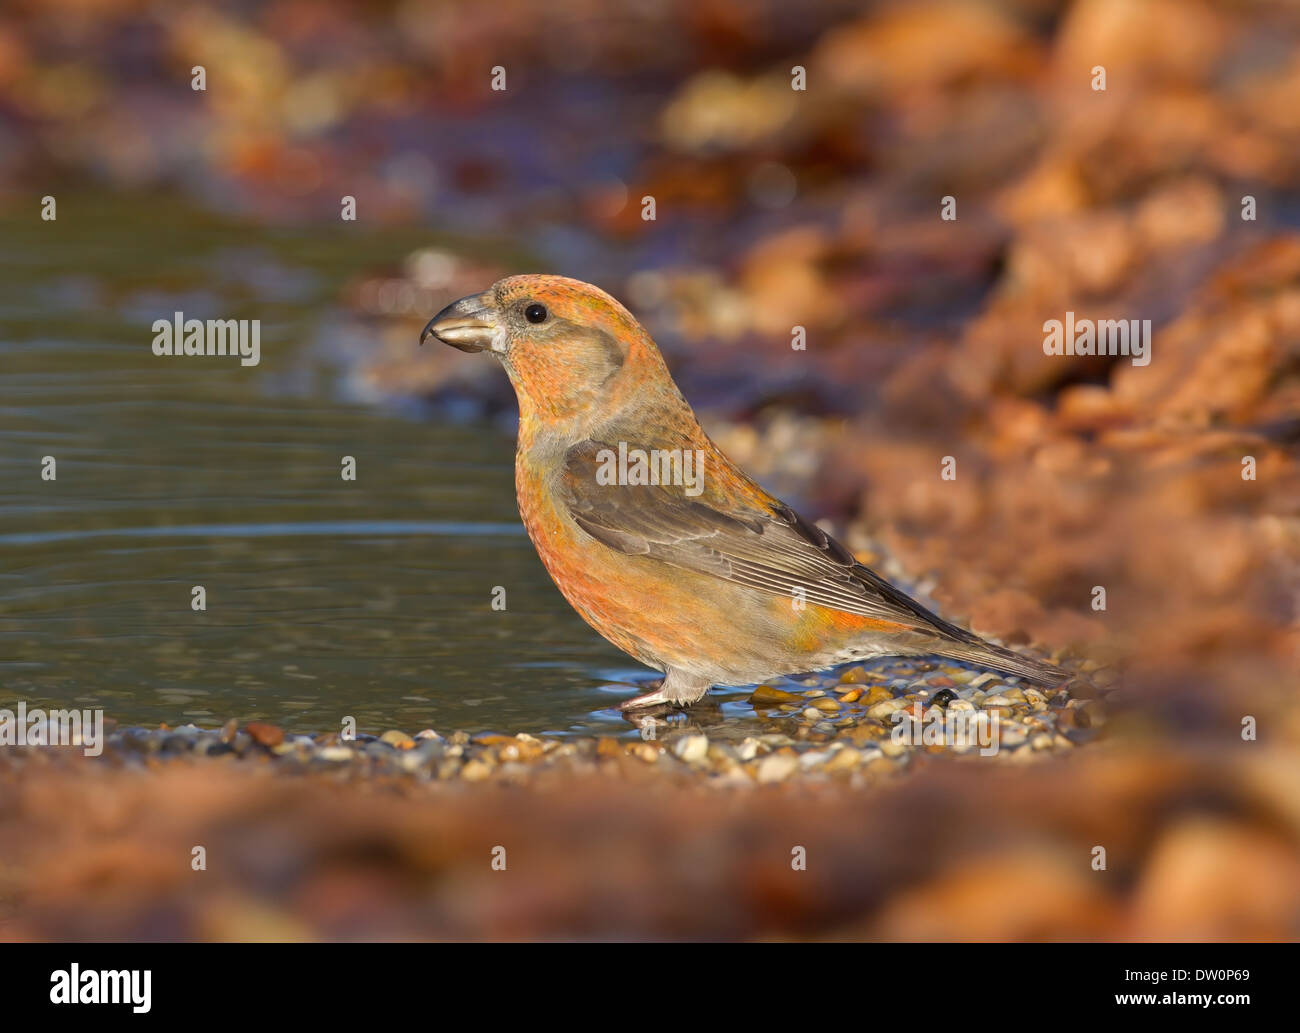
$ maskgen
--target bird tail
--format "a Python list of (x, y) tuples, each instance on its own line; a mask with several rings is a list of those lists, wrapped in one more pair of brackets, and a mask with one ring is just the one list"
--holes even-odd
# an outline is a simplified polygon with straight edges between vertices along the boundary
[(936, 654), (953, 659), (969, 662), (977, 666), (1005, 674), (1021, 676), (1046, 687), (1056, 687), (1071, 678), (1069, 672), (985, 641), (972, 636), (973, 641), (952, 642), (944, 641), (933, 650)]

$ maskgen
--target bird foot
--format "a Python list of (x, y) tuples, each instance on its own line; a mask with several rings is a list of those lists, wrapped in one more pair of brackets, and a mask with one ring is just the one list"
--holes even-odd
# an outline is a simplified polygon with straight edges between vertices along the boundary
[(640, 710), (651, 707), (675, 707), (680, 705), (666, 695), (661, 687), (651, 692), (623, 702), (619, 706), (620, 711)]

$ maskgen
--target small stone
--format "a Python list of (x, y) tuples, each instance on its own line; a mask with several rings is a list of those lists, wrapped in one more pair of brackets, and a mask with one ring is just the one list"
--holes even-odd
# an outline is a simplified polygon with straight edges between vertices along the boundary
[(842, 703), (853, 703), (859, 701), (864, 691), (858, 687), (849, 691), (839, 698)]
[(651, 743), (645, 741), (634, 744), (630, 752), (635, 756), (647, 763), (656, 763), (660, 754), (659, 748)]
[(474, 744), (485, 746), (494, 747), (515, 741), (513, 736), (492, 732), (485, 732), (473, 736), (471, 740)]
[(810, 707), (801, 712), (804, 719), (811, 722), (815, 722), (821, 719), (822, 714), (821, 714), (820, 710)]
[(464, 765), (460, 772), (461, 778), (466, 781), (475, 782), (482, 781), (491, 775), (492, 769), (489, 765), (478, 759), (472, 759)]
[(707, 760), (720, 770), (725, 770), (735, 765), (738, 760), (737, 752), (734, 747), (726, 743), (711, 743), (708, 750)]
[(751, 736), (741, 741), (737, 748), (737, 756), (742, 761), (748, 761), (757, 756), (758, 750), (761, 744), (758, 739)]
[(390, 730), (383, 733), (380, 737), (380, 741), (395, 748), (403, 750), (412, 749), (415, 745), (415, 740), (405, 733), (398, 730)]
[(439, 764), (437, 774), (439, 779), (444, 780), (448, 780), (455, 777), (458, 773), (460, 769), (460, 761), (457, 757), (449, 756), (445, 756)]
[(682, 736), (672, 745), (673, 753), (685, 763), (694, 765), (701, 763), (707, 758), (709, 747), (709, 741), (706, 735), (699, 734)]
[(426, 729), (419, 732), (415, 735), (415, 739), (421, 741), (430, 739), (437, 740), (441, 740), (442, 738), (437, 732), (432, 729)]
[(263, 746), (270, 748), (280, 745), (284, 740), (284, 734), (283, 730), (272, 724), (261, 722), (251, 722), (245, 726), (244, 731), (256, 742)]
[(233, 718), (224, 723), (220, 731), (219, 736), (221, 742), (228, 744), (232, 741), (238, 729), (238, 721)]
[(941, 707), (945, 707), (957, 698), (956, 694), (949, 688), (945, 687), (935, 694), (930, 701), (932, 706)]
[(757, 781), (761, 784), (767, 784), (783, 781), (799, 768), (798, 756), (790, 752), (777, 752), (764, 757), (757, 768)]
[(350, 762), (354, 756), (353, 750), (340, 746), (330, 746), (318, 750), (314, 756), (326, 762)]
[(840, 683), (855, 684), (863, 684), (869, 680), (869, 674), (864, 666), (855, 666), (842, 674), (840, 678)]
[(1005, 747), (1014, 748), (1024, 744), (1029, 739), (1024, 729), (1018, 726), (1011, 725), (1002, 727), (998, 736), (999, 747)]
[(759, 685), (754, 691), (749, 700), (750, 704), (757, 706), (797, 703), (802, 702), (803, 696), (767, 685)]
[(531, 762), (536, 760), (544, 754), (545, 748), (541, 742), (533, 737), (525, 735), (516, 736), (516, 743), (512, 746), (502, 747), (502, 756), (505, 757), (507, 750), (511, 751), (513, 758), (523, 762)]
[(840, 703), (836, 700), (828, 697), (818, 699), (813, 703), (813, 707), (824, 712), (833, 712), (840, 710)]
[(1077, 717), (1083, 719), (1082, 727), (1098, 728), (1106, 723), (1105, 713), (1100, 705), (1094, 701), (1082, 701), (1076, 709)]
[(893, 758), (901, 756), (907, 748), (904, 744), (896, 742), (891, 738), (886, 738), (879, 741), (879, 747), (886, 757)]
[(907, 706), (906, 700), (890, 699), (882, 701), (870, 707), (867, 711), (867, 716), (876, 720), (886, 720), (895, 712)]
[(445, 743), (440, 737), (436, 739), (427, 739), (420, 742), (414, 752), (424, 759), (440, 759), (445, 753), (447, 748)]
[(748, 787), (753, 785), (753, 781), (750, 775), (743, 767), (736, 765), (715, 778), (711, 784), (721, 788), (739, 786)]
[(615, 758), (621, 755), (622, 751), (618, 740), (612, 737), (604, 736), (597, 739), (596, 750), (596, 756), (603, 758)]
[(985, 708), (999, 706), (1010, 706), (1012, 702), (1005, 694), (993, 694), (985, 697), (981, 702)]
[(875, 686), (868, 690), (863, 700), (864, 703), (868, 706), (887, 700), (893, 699), (893, 693), (887, 688), (883, 686)]

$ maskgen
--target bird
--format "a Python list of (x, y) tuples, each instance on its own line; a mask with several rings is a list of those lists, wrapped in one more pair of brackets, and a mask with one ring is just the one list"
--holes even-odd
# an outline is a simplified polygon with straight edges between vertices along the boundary
[(425, 325), (419, 344), (431, 337), (464, 352), (487, 352), (502, 364), (518, 398), (519, 414), (515, 477), (519, 514), (541, 560), (562, 595), (586, 622), (622, 651), (665, 675), (657, 688), (620, 704), (623, 711), (690, 707), (716, 686), (744, 686), (883, 656), (941, 656), (1052, 687), (1067, 680), (1061, 669), (1002, 647), (942, 619), (855, 558), (841, 543), (758, 485), (722, 452), (704, 431), (650, 335), (622, 304), (597, 286), (555, 274), (510, 276), (448, 305)]

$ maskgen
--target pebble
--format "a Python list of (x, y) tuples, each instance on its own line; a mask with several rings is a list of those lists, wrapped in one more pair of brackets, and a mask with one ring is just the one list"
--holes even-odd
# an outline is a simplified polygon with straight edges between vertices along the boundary
[(1024, 744), (1028, 739), (1026, 732), (1021, 728), (1004, 724), (999, 731), (998, 740), (999, 747), (1005, 747), (1014, 748)]
[(749, 699), (750, 705), (759, 706), (777, 704), (796, 704), (802, 702), (804, 697), (799, 694), (790, 692), (766, 685), (759, 685)]
[(759, 784), (767, 784), (783, 781), (798, 769), (799, 765), (798, 757), (793, 753), (778, 752), (766, 756), (759, 763), (756, 775)]
[(891, 715), (907, 706), (907, 701), (892, 698), (880, 702), (870, 707), (867, 711), (867, 716), (876, 720), (887, 720)]
[(641, 742), (634, 745), (631, 753), (643, 761), (650, 763), (657, 763), (661, 752), (659, 748), (650, 742)]
[(838, 772), (851, 770), (858, 766), (863, 755), (860, 751), (852, 747), (845, 747), (833, 752), (824, 767), (827, 772)]
[[(1015, 679), (928, 662), (911, 667), (873, 662), (873, 669), (857, 665), (838, 679), (822, 676), (758, 686), (749, 697), (756, 711), (732, 723), (705, 711), (680, 715), (665, 726), (676, 732), (664, 743), (639, 739), (629, 725), (600, 737), (512, 735), (494, 731), (439, 733), (430, 727), (411, 735), (397, 728), (344, 740), (338, 733), (290, 734), (270, 722), (228, 720), (218, 728), (202, 729), (191, 722), (175, 728), (108, 728), (104, 753), (132, 766), (156, 768), (186, 753), (215, 762), (265, 764), (291, 773), (312, 764), (361, 777), (392, 775), (420, 780), (524, 783), (545, 771), (639, 778), (691, 778), (720, 787), (838, 778), (847, 786), (870, 786), (905, 769), (919, 751), (892, 739), (894, 714), (905, 708), (944, 708), (948, 714), (979, 711), (999, 716), (1000, 746), (1014, 763), (1032, 763), (1095, 739), (1106, 715), (1100, 701), (1071, 698), (1065, 690), (1047, 692)], [(930, 744), (924, 752), (964, 758), (961, 763), (985, 763), (977, 748)]]
[(261, 722), (251, 722), (244, 726), (244, 731), (257, 743), (268, 748), (278, 746), (283, 742), (285, 734), (282, 729), (272, 724)]
[(740, 760), (745, 761), (751, 760), (756, 756), (761, 745), (760, 741), (754, 737), (750, 736), (741, 741), (737, 749), (737, 755)]
[(683, 736), (673, 744), (673, 753), (685, 763), (693, 765), (700, 764), (706, 760), (709, 750), (709, 741), (706, 735), (699, 734)]
[(460, 776), (464, 781), (475, 782), (482, 781), (491, 775), (492, 769), (489, 765), (478, 759), (473, 759), (466, 763), (460, 772)]

